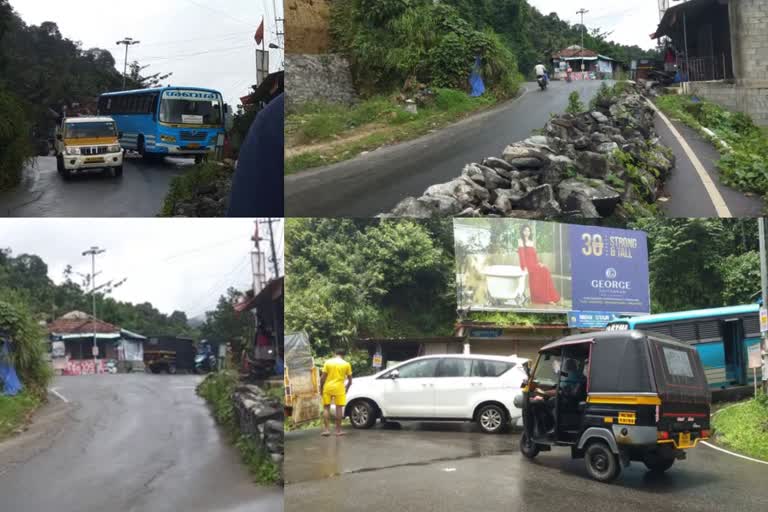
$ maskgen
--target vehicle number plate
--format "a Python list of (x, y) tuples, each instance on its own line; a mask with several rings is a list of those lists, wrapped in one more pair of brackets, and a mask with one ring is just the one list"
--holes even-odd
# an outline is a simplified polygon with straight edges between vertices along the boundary
[(200, 148), (200, 144), (196, 143), (192, 143), (187, 146), (191, 149), (196, 149)]
[(86, 158), (85, 163), (103, 163), (105, 159), (97, 157), (95, 158)]
[(691, 442), (691, 434), (689, 433), (681, 433), (679, 436), (678, 448), (690, 448), (694, 445)]

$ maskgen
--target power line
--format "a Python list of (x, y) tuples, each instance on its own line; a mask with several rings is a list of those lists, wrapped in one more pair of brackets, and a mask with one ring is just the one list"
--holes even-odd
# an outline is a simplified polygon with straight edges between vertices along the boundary
[(170, 256), (162, 260), (164, 262), (179, 258), (187, 255), (196, 253), (201, 252), (208, 249), (217, 248), (222, 245), (238, 240), (242, 240), (242, 235), (235, 237), (230, 239), (199, 247), (192, 249), (179, 253)]
[(143, 57), (140, 59), (144, 62), (153, 62), (169, 60), (180, 60), (185, 58), (219, 52), (226, 52), (248, 48), (252, 47), (252, 44), (242, 46), (222, 48), (189, 54), (183, 54), (175, 55), (164, 57), (157, 57), (149, 56)]
[(208, 36), (203, 38), (199, 38), (182, 40), (166, 41), (156, 42), (145, 44), (143, 45), (147, 47), (150, 46), (154, 46), (167, 45), (179, 43), (194, 42), (212, 40), (226, 40), (235, 38), (239, 38), (246, 34), (251, 34), (253, 31), (244, 31), (240, 32), (231, 32), (227, 34), (217, 35)]
[[(247, 253), (236, 267), (223, 276), (218, 280), (214, 284), (202, 297), (203, 300), (197, 301), (197, 306), (194, 308), (189, 308), (196, 313), (190, 316), (196, 316), (197, 314), (206, 312), (207, 306), (200, 312), (200, 303), (207, 300), (208, 297), (218, 289), (219, 289), (223, 282), (234, 274), (241, 270), (248, 261), (250, 256), (251, 255)], [(221, 295), (218, 293), (217, 298)]]
[(187, 2), (197, 6), (203, 8), (210, 10), (210, 11), (218, 13), (225, 16), (238, 23), (243, 24), (250, 26), (257, 26), (257, 24), (247, 21), (242, 20), (234, 17), (227, 13), (203, 4), (201, 4), (193, 0), (184, 0)]

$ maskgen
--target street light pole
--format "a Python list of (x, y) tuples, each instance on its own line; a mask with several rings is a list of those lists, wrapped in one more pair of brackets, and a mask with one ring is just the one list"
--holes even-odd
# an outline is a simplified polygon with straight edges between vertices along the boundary
[(91, 283), (92, 307), (92, 317), (93, 339), (93, 350), (92, 348), (94, 363), (94, 372), (97, 372), (96, 368), (98, 352), (96, 333), (96, 298), (95, 294), (96, 288), (95, 278), (96, 274), (95, 269), (95, 256), (105, 252), (105, 250), (93, 245), (89, 250), (83, 252), (82, 255), (86, 256), (90, 255), (92, 260)]
[(125, 58), (124, 63), (123, 84), (122, 88), (124, 91), (126, 87), (127, 67), (127, 63), (128, 47), (132, 45), (140, 44), (140, 41), (135, 41), (131, 38), (126, 37), (122, 40), (115, 43), (118, 45), (125, 45)]
[[(766, 218), (758, 218), (759, 232), (759, 244), (760, 258), (761, 276), (762, 304), (761, 309), (768, 308), (768, 257), (766, 239)], [(762, 372), (762, 387), (764, 393), (768, 393), (768, 332), (761, 332), (761, 350)]]
[(581, 60), (581, 70), (583, 73), (585, 69), (584, 62), (584, 14), (588, 13), (589, 11), (583, 8), (576, 12), (581, 15), (581, 48), (580, 52)]

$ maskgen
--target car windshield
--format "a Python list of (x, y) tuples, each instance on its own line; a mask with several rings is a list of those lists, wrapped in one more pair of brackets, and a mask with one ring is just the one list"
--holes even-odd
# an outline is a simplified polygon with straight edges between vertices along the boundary
[(173, 124), (212, 125), (219, 125), (223, 123), (222, 114), (222, 100), (220, 94), (201, 91), (192, 91), (173, 90), (164, 92), (160, 107), (160, 121)]
[(116, 132), (115, 123), (111, 121), (102, 121), (98, 122), (66, 123), (65, 133), (65, 137), (71, 139), (110, 137), (116, 137)]

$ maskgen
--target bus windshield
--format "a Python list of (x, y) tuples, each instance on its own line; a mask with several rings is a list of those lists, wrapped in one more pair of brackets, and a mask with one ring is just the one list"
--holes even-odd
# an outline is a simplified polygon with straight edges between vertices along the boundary
[(116, 132), (115, 123), (110, 121), (102, 121), (100, 122), (83, 122), (75, 123), (71, 122), (65, 124), (65, 137), (72, 139), (89, 138), (112, 137), (116, 137)]
[(176, 124), (207, 125), (223, 125), (223, 112), (221, 95), (217, 93), (191, 90), (170, 90), (164, 92), (161, 101), (159, 118), (161, 122)]

